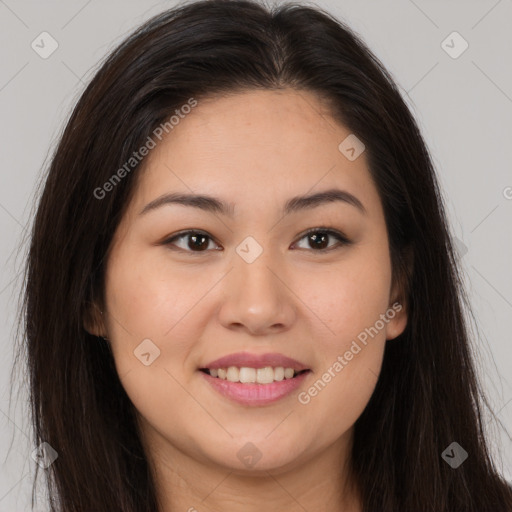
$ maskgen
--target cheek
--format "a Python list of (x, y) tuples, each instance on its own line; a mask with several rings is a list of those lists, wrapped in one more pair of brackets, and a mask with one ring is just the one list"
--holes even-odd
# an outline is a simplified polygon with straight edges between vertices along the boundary
[(388, 310), (391, 273), (386, 251), (375, 251), (373, 255), (365, 257), (359, 254), (327, 275), (316, 274), (315, 284), (304, 285), (304, 302), (320, 317), (316, 322), (318, 328), (315, 343), (318, 368), (308, 387), (298, 400), (308, 417), (317, 417), (325, 426), (327, 435), (335, 436), (351, 427), (363, 411), (374, 390), (380, 370), (386, 341), (386, 323), (381, 320)]
[(371, 296), (366, 297), (362, 295), (361, 288), (354, 289), (354, 294), (347, 293), (351, 287), (347, 287), (333, 298), (336, 314), (329, 326), (331, 331), (315, 337), (315, 350), (318, 362), (305, 390), (296, 397), (306, 417), (314, 418), (325, 427), (323, 435), (333, 439), (350, 429), (365, 408), (375, 388), (380, 371), (386, 342), (386, 333), (379, 316), (385, 313), (386, 308), (382, 300), (378, 300)]
[(333, 352), (329, 362), (310, 381), (308, 387), (297, 396), (300, 417), (315, 418), (315, 425), (322, 425), (322, 436), (326, 439), (334, 440), (351, 428), (362, 413), (368, 403), (376, 385), (382, 361), (385, 340), (375, 338), (365, 347), (359, 343), (359, 348), (354, 345), (347, 352), (352, 353), (351, 360), (347, 360), (345, 346), (338, 352)]
[[(138, 250), (127, 245), (110, 260), (106, 288), (110, 316), (109, 331), (116, 368), (129, 395), (140, 410), (148, 412), (162, 410), (162, 403), (156, 403), (160, 392), (173, 397), (173, 402), (179, 402), (183, 391), (178, 382), (185, 383), (193, 374), (191, 354), (215, 312), (215, 305), (209, 299), (213, 294), (207, 297), (208, 292), (224, 274), (223, 270), (209, 272), (190, 265), (185, 268), (170, 264), (165, 252), (157, 251)], [(142, 342), (149, 346), (150, 360), (157, 356), (147, 368), (135, 355), (142, 352)], [(145, 397), (150, 397), (148, 404)], [(185, 393), (183, 400), (188, 399)]]
[[(127, 394), (141, 416), (154, 425), (171, 425), (176, 418), (176, 412), (190, 406), (190, 395), (183, 387), (184, 379), (184, 368), (201, 324), (193, 321), (192, 309), (207, 289), (208, 283), (179, 272), (172, 272), (157, 260), (128, 247), (110, 260), (106, 281), (107, 303), (109, 307), (109, 330), (113, 354), (118, 375)], [(144, 363), (144, 353), (150, 353)]]
[(207, 283), (200, 279), (194, 271), (184, 272), (171, 267), (164, 257), (155, 257), (157, 252), (146, 251), (127, 248), (111, 261), (109, 267), (108, 278), (106, 283), (107, 299), (112, 315), (118, 322), (113, 322), (113, 327), (119, 331), (119, 327), (116, 323), (120, 324), (137, 337), (151, 337), (162, 339), (187, 313), (205, 292)]
[[(389, 307), (389, 298), (391, 273), (390, 264), (386, 251), (375, 251), (375, 255), (367, 256), (361, 251), (354, 251), (347, 260), (322, 272), (315, 271), (314, 279), (300, 276), (301, 282), (297, 284), (298, 289), (302, 290), (301, 299), (318, 317), (319, 333), (330, 334), (331, 341), (326, 345), (334, 344), (341, 349), (347, 340), (356, 338), (361, 332), (373, 325)], [(302, 275), (307, 276), (308, 272)]]

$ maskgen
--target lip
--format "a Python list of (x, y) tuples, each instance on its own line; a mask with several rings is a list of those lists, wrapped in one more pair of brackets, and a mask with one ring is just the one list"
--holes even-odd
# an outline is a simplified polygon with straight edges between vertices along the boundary
[(222, 395), (240, 404), (248, 406), (261, 406), (273, 403), (291, 394), (300, 387), (304, 380), (312, 371), (307, 371), (293, 378), (280, 381), (275, 381), (270, 384), (260, 384), (236, 383), (211, 376), (207, 373), (200, 371), (199, 372), (213, 388), (216, 391)]
[(267, 367), (276, 367), (293, 368), (296, 372), (309, 369), (306, 365), (294, 359), (278, 353), (253, 354), (246, 352), (240, 352), (225, 356), (211, 362), (200, 368), (207, 369), (212, 369), (227, 368), (231, 366), (255, 368), (255, 369)]

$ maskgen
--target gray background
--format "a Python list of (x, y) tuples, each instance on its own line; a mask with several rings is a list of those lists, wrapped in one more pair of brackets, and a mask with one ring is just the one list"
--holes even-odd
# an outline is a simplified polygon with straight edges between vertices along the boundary
[[(499, 423), (488, 422), (499, 467), (508, 480), (512, 480), (512, 351), (509, 323), (512, 316), (512, 241), (510, 223), (512, 216), (512, 58), (512, 0), (448, 1), (392, 0), (317, 0), (317, 4), (343, 19), (360, 34), (396, 79), (421, 128), (433, 156), (448, 209), (452, 232), (458, 240), (461, 262), (481, 336), (476, 362)], [(29, 510), (28, 497), (35, 463), (31, 458), (30, 431), (26, 411), (26, 399), (23, 393), (15, 394), (16, 401), (9, 405), (9, 379), (13, 356), (14, 325), (21, 269), (26, 248), (21, 243), (32, 216), (35, 187), (43, 166), (73, 106), (103, 56), (144, 20), (176, 3), (165, 2), (77, 0), (57, 1), (0, 0), (0, 123), (1, 135), (0, 216), (1, 245), (0, 304), (1, 325), (0, 396), (0, 512)], [(50, 33), (60, 46), (48, 59), (42, 59), (30, 45), (44, 30)], [(450, 57), (443, 47), (452, 46), (452, 52), (461, 49), (460, 41), (447, 37), (456, 30), (470, 45), (458, 58)]]

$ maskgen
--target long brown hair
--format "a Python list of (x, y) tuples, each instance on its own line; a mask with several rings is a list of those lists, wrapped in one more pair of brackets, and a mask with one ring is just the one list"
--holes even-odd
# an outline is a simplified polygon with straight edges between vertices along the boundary
[[(445, 209), (428, 150), (418, 128), (390, 74), (350, 28), (320, 9), (288, 3), (271, 7), (245, 0), (208, 0), (181, 5), (151, 18), (107, 56), (75, 107), (51, 159), (31, 233), (22, 314), (24, 349), (28, 363), (33, 423), (37, 443), (48, 442), (60, 455), (47, 471), (53, 512), (153, 512), (158, 509), (154, 483), (136, 424), (133, 407), (118, 378), (109, 345), (84, 330), (84, 317), (92, 304), (103, 305), (105, 262), (112, 237), (129, 201), (141, 162), (100, 199), (94, 193), (142, 146), (155, 129), (191, 97), (199, 100), (213, 95), (255, 89), (293, 88), (314, 93), (329, 101), (333, 115), (365, 144), (370, 169), (385, 211), (394, 279), (403, 281), (407, 290), (408, 324), (403, 334), (386, 345), (382, 371), (371, 399), (356, 423), (351, 463), (361, 488), (365, 512), (475, 512), (512, 510), (512, 493), (494, 466), (483, 432), (482, 407), (485, 403), (476, 379), (464, 306), (469, 307), (446, 221)], [(455, 440), (470, 456), (456, 470), (446, 463), (440, 454)]]

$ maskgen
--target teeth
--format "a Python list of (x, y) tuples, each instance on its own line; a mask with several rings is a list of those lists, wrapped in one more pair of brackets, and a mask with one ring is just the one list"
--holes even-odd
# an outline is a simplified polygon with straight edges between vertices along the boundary
[(285, 379), (288, 379), (293, 378), (294, 372), (295, 371), (291, 368), (287, 368), (285, 369), (284, 370), (284, 375)]
[(265, 384), (272, 383), (274, 380), (274, 369), (271, 367), (265, 367), (263, 368), (257, 369), (256, 374), (256, 382), (260, 383), (261, 384)]
[(254, 383), (256, 382), (257, 374), (256, 369), (253, 368), (243, 367), (239, 369), (239, 379), (231, 381), (234, 382), (250, 383)]
[(227, 368), (210, 369), (209, 372), (212, 377), (215, 377), (232, 382), (269, 384), (275, 381), (281, 381), (284, 379), (290, 379), (294, 377), (295, 373), (294, 368), (274, 367), (266, 367), (257, 369), (248, 367), (239, 367), (231, 366)]
[(277, 381), (281, 381), (284, 379), (285, 375), (285, 371), (283, 367), (278, 367), (274, 369), (274, 380)]
[(227, 369), (226, 380), (230, 381), (231, 382), (238, 382), (239, 380), (240, 372), (238, 368), (233, 366), (232, 366)]

